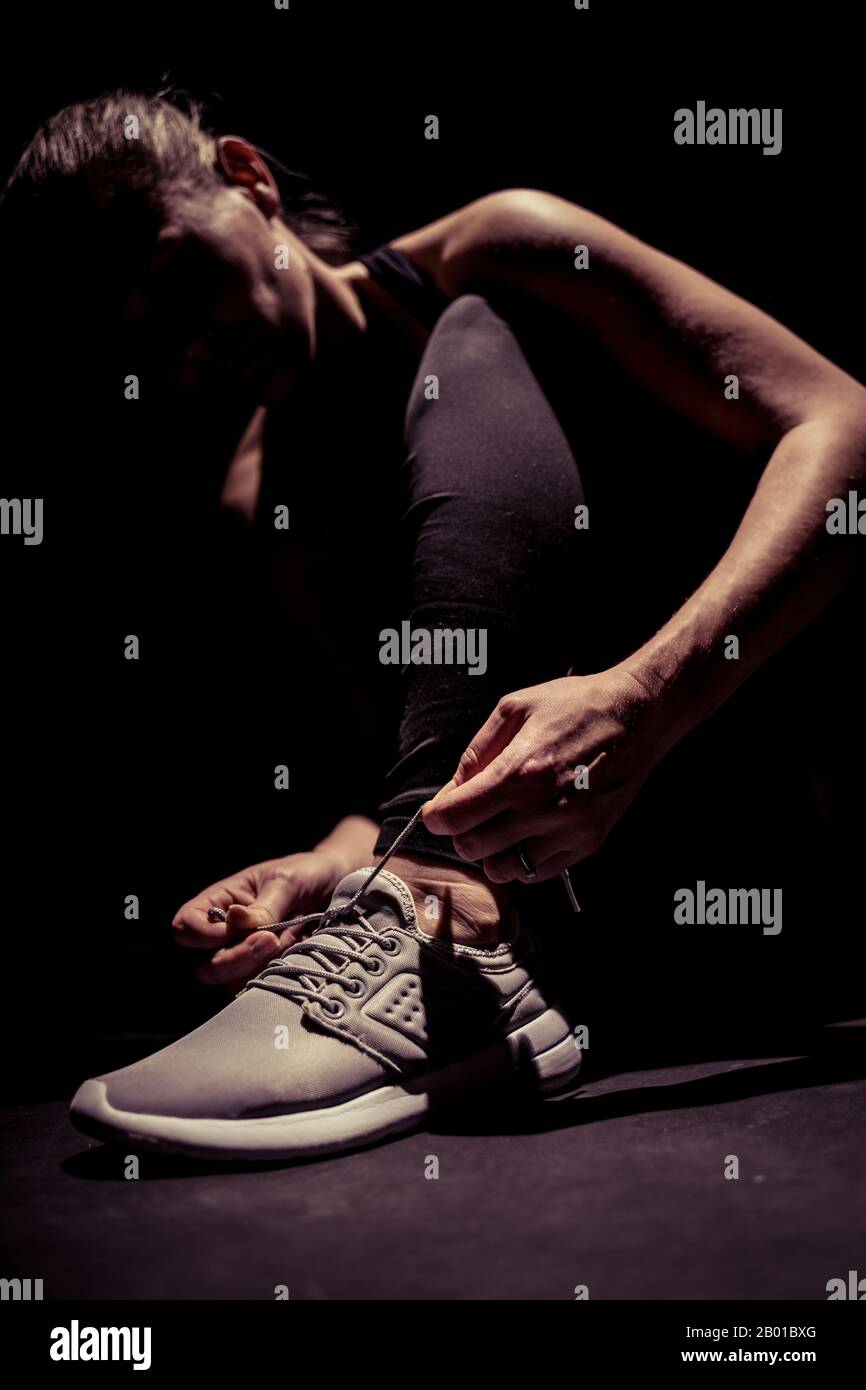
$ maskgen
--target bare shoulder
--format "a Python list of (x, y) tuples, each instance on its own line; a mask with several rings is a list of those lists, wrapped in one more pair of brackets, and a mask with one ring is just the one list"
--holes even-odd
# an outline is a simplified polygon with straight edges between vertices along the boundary
[(492, 250), (518, 250), (522, 247), (539, 246), (547, 240), (565, 238), (588, 215), (580, 207), (556, 195), (538, 189), (514, 187), (489, 193), (417, 230), (396, 238), (392, 245), (434, 277), (446, 293), (455, 294), (478, 258)]

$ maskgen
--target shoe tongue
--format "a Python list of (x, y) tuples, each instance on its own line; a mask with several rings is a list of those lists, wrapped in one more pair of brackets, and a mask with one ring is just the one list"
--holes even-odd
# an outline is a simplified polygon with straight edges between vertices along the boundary
[[(400, 878), (383, 869), (370, 883), (356, 907), (379, 929), (388, 926), (399, 926), (415, 930), (415, 911), (411, 892)], [(345, 905), (352, 899), (368, 878), (373, 866), (352, 872), (342, 880), (335, 889), (329, 907), (336, 908)]]

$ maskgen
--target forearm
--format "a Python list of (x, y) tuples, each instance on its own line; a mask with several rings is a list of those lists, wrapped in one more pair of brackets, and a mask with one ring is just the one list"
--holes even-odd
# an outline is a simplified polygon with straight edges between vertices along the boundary
[(380, 828), (370, 819), (361, 815), (349, 815), (341, 820), (326, 837), (315, 846), (316, 850), (334, 855), (343, 862), (345, 875), (359, 868), (368, 866), (374, 862), (373, 849)]
[(663, 742), (670, 746), (724, 703), (752, 672), (804, 627), (845, 583), (855, 569), (863, 542), (860, 537), (827, 533), (827, 504), (833, 497), (846, 498), (851, 488), (863, 495), (866, 470), (866, 422), (844, 414), (807, 421), (786, 433), (775, 448), (731, 545), (701, 587), (647, 644), (621, 665), (651, 692), (660, 710)]

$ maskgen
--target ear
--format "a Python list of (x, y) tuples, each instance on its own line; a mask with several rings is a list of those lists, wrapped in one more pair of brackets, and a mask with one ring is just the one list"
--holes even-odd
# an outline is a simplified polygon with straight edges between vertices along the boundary
[(280, 208), (279, 191), (269, 168), (252, 146), (242, 138), (233, 136), (221, 136), (216, 141), (217, 162), (227, 181), (244, 189), (267, 218), (273, 217)]

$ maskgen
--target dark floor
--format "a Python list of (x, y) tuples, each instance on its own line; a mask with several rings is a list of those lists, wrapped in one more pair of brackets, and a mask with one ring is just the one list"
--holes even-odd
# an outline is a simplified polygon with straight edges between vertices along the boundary
[[(822, 1030), (809, 1043), (809, 1055), (761, 1056), (660, 1067), (589, 1079), (578, 1098), (547, 1107), (543, 1114), (455, 1112), (432, 1130), (349, 1156), (282, 1169), (204, 1171), (144, 1155), (138, 1181), (124, 1179), (124, 1152), (88, 1142), (70, 1127), (61, 1102), (21, 1105), (3, 1113), (6, 1162), (3, 1275), (43, 1278), (45, 1298), (273, 1298), (275, 1285), (286, 1285), (292, 1299), (571, 1298), (580, 1284), (595, 1298), (748, 1298), (825, 1299), (827, 1281), (863, 1265), (866, 1242), (866, 1195), (863, 1182), (866, 1133), (866, 1026), (849, 1024)], [(739, 1180), (723, 1176), (731, 1154), (739, 1159)], [(431, 1156), (438, 1158), (439, 1180), (424, 1178)]]

